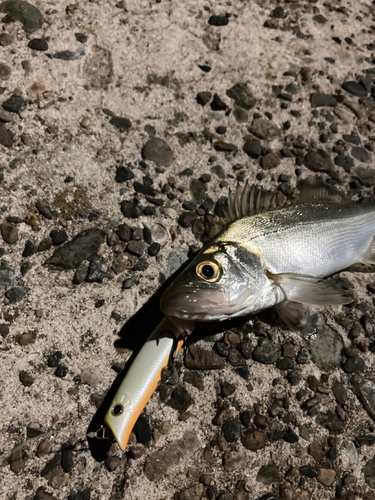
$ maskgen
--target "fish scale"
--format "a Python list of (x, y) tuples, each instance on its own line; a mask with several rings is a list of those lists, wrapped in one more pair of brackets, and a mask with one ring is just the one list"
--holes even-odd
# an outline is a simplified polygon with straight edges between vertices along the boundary
[(240, 219), (229, 226), (214, 242), (230, 241), (244, 244), (261, 252), (269, 270), (273, 273), (294, 273), (307, 274), (321, 278), (332, 274), (362, 260), (372, 241), (375, 231), (375, 207), (371, 205), (355, 205), (349, 206), (316, 204), (318, 205), (307, 204), (282, 208), (274, 211)]

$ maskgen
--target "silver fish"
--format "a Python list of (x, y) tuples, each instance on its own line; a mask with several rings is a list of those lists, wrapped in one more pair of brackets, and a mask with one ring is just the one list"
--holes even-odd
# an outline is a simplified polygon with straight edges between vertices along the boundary
[(325, 189), (311, 186), (303, 191), (298, 204), (274, 208), (276, 198), (266, 195), (263, 205), (268, 211), (253, 215), (261, 206), (261, 196), (247, 185), (229, 197), (229, 210), (227, 218), (231, 222), (209, 245), (205, 246), (163, 294), (160, 305), (162, 311), (180, 330), (190, 334), (195, 321), (220, 321), (257, 312), (275, 306), (283, 320), (291, 326), (301, 321), (298, 303), (319, 305), (344, 304), (352, 301), (351, 295), (328, 277), (356, 263), (375, 263), (375, 203), (358, 204), (344, 201), (340, 195), (332, 194)]

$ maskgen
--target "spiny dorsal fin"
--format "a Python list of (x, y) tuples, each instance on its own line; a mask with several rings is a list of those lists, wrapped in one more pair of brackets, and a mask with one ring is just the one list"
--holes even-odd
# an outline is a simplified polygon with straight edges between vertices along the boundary
[(284, 199), (280, 192), (270, 192), (260, 189), (255, 186), (250, 186), (247, 180), (244, 186), (237, 185), (235, 192), (229, 190), (228, 203), (228, 210), (226, 211), (225, 218), (227, 223), (231, 223), (241, 218), (255, 215), (258, 213), (271, 210), (284, 204)]
[(299, 204), (308, 203), (342, 203), (348, 200), (333, 186), (325, 182), (319, 177), (310, 176), (310, 177), (300, 181), (297, 186), (300, 192), (297, 203)]

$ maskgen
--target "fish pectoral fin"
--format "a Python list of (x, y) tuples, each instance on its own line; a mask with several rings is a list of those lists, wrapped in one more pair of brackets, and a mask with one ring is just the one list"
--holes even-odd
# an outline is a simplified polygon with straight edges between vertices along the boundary
[(369, 248), (366, 253), (361, 262), (363, 263), (370, 264), (375, 264), (375, 237), (374, 237), (371, 243)]
[(331, 279), (320, 279), (312, 276), (288, 273), (273, 275), (267, 276), (275, 282), (283, 292), (285, 299), (306, 304), (318, 305), (345, 304), (352, 302), (353, 298), (349, 291), (340, 286)]
[(292, 301), (286, 300), (274, 306), (276, 311), (282, 320), (291, 330), (296, 331), (301, 331), (306, 322), (307, 312), (305, 307), (300, 303)]

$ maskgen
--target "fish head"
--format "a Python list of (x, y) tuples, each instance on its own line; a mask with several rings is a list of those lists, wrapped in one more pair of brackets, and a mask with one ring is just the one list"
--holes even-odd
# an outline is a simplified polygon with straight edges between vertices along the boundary
[(221, 321), (233, 317), (247, 314), (252, 312), (252, 307), (256, 302), (263, 289), (265, 280), (268, 282), (260, 255), (249, 250), (246, 246), (236, 243), (226, 242), (203, 249), (192, 261), (188, 266), (173, 282), (162, 295), (160, 305), (162, 312), (172, 320), (176, 318), (186, 321)]

